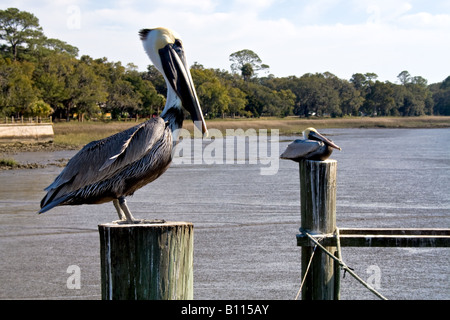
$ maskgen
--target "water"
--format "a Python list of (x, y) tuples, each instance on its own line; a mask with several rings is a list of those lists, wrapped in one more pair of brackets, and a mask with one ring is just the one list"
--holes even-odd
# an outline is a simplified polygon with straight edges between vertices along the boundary
[[(295, 245), (300, 222), (298, 165), (292, 161), (280, 160), (277, 175), (261, 175), (261, 164), (175, 164), (160, 178), (137, 192), (127, 201), (136, 218), (163, 218), (167, 220), (193, 222), (195, 233), (194, 274), (194, 299), (294, 299), (300, 285), (300, 248)], [(337, 221), (338, 227), (382, 227), (415, 228), (450, 227), (450, 129), (330, 129), (322, 131), (344, 149), (334, 152), (332, 158), (338, 161)], [(51, 165), (43, 169), (2, 171), (0, 177), (0, 299), (101, 299), (98, 225), (118, 218), (112, 204), (56, 208), (42, 215), (36, 215), (44, 189), (62, 169)], [(450, 299), (449, 261), (450, 253), (448, 248), (343, 248), (343, 259), (361, 278), (368, 280), (375, 265), (381, 271), (379, 291), (389, 299)], [(341, 299), (378, 299), (348, 274), (341, 282)], [(14, 156), (19, 162), (53, 163), (63, 158), (70, 158), (76, 152), (22, 153)], [(72, 265), (80, 266), (81, 273), (81, 290), (68, 289), (67, 282), (70, 275), (66, 270)], [(293, 137), (280, 137), (279, 155), (286, 147)]]

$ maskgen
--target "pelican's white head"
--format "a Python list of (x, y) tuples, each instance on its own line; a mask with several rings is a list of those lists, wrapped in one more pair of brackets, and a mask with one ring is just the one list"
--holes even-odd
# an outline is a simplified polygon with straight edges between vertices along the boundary
[(310, 127), (306, 129), (302, 132), (303, 136), (303, 139), (309, 139), (309, 136), (311, 132), (318, 133), (318, 132), (315, 128), (311, 127)]
[(323, 142), (330, 147), (340, 150), (342, 149), (338, 146), (331, 140), (327, 138), (318, 132), (315, 128), (310, 127), (303, 131), (303, 137), (305, 140), (308, 139), (312, 140), (321, 141)]
[(183, 116), (181, 109), (181, 105), (190, 113), (193, 121), (203, 134), (207, 134), (207, 130), (206, 123), (204, 119), (186, 59), (182, 43), (178, 34), (166, 28), (155, 28), (153, 29), (142, 29), (139, 34), (146, 52), (155, 66), (163, 75), (167, 84), (168, 94), (166, 101), (166, 105), (161, 115), (165, 119), (169, 118), (171, 119), (175, 117), (176, 126), (181, 127)]
[(169, 29), (160, 27), (161, 28), (146, 29), (142, 29), (139, 33), (141, 41), (142, 39), (144, 49), (152, 62), (159, 71), (164, 75), (164, 72), (160, 55), (159, 54), (159, 50), (164, 48), (168, 45), (172, 45), (175, 44), (176, 40), (180, 41), (179, 35), (175, 32)]

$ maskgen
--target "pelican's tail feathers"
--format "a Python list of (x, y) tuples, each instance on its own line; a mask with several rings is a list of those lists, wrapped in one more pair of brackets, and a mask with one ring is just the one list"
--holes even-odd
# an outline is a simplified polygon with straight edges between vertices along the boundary
[(54, 200), (47, 204), (43, 205), (38, 213), (39, 214), (43, 213), (61, 204), (70, 198), (71, 196), (72, 195), (68, 194)]

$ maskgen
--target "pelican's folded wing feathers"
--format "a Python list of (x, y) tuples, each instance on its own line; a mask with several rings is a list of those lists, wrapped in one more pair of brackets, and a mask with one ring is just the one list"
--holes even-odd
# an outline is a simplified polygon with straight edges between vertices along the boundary
[[(86, 186), (109, 178), (124, 167), (142, 158), (164, 134), (165, 127), (165, 123), (163, 119), (158, 117), (111, 136), (102, 140), (94, 141), (88, 144), (82, 149), (69, 161), (67, 165), (54, 182), (45, 189), (49, 194), (43, 199), (43, 203), (47, 202), (51, 199), (55, 199)], [(85, 174), (78, 174), (81, 172)]]
[(321, 147), (321, 142), (316, 141), (308, 140), (297, 139), (292, 142), (281, 155), (280, 158), (285, 159), (297, 159), (306, 157), (309, 154), (315, 151), (319, 148)]

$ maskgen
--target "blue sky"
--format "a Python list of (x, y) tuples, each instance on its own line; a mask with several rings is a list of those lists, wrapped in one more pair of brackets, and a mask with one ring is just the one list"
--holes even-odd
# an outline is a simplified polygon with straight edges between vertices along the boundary
[(379, 80), (396, 82), (398, 73), (406, 69), (414, 76), (422, 76), (431, 83), (443, 81), (450, 73), (450, 0), (241, 0), (127, 0), (105, 1), (71, 0), (48, 1), (38, 0), (2, 0), (0, 8), (14, 7), (36, 14), (47, 36), (63, 40), (79, 48), (81, 55), (86, 54), (95, 58), (106, 57), (111, 61), (120, 61), (124, 64), (133, 63), (142, 71), (150, 64), (137, 35), (139, 29), (163, 26), (176, 30), (182, 36), (189, 62), (198, 62), (207, 67), (230, 70), (229, 54), (246, 48), (255, 51), (266, 65), (270, 65), (270, 72), (278, 77), (328, 71), (343, 79), (349, 79), (355, 73), (375, 72)]

